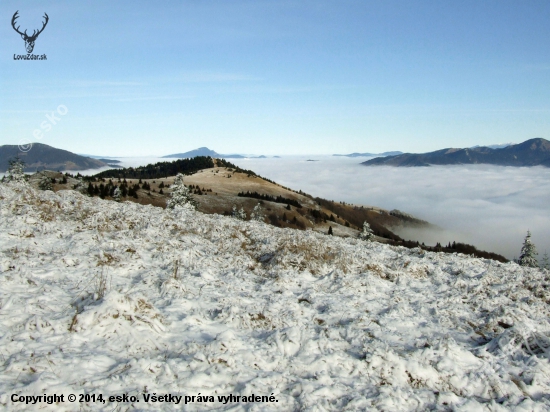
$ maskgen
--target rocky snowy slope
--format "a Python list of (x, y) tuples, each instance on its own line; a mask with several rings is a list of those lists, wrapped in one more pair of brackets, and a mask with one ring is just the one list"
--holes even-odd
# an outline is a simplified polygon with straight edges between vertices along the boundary
[[(428, 410), (498, 411), (503, 410), (550, 410), (550, 284), (548, 272), (459, 255), (432, 253), (275, 227), (179, 208), (171, 210), (85, 197), (74, 191), (38, 192), (23, 184), (0, 184), (0, 409), (55, 411), (94, 410), (249, 410), (253, 411)], [(13, 401), (44, 394), (64, 394), (64, 402), (27, 404)], [(183, 395), (179, 402), (153, 402), (153, 395)], [(78, 394), (96, 395), (96, 402), (79, 403)], [(248, 396), (243, 403), (230, 401), (228, 396)], [(265, 402), (249, 402), (251, 395), (264, 396)], [(76, 403), (68, 402), (68, 394), (77, 394)]]

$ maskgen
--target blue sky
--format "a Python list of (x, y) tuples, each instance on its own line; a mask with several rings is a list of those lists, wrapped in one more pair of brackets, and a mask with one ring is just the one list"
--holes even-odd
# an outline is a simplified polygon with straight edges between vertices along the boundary
[[(550, 2), (545, 1), (260, 1), (77, 1), (1, 1), (0, 8), (0, 144), (17, 144), (22, 141), (37, 141), (74, 152), (118, 156), (163, 155), (206, 146), (222, 153), (289, 154), (323, 154), (396, 150), (416, 152), (506, 142), (519, 142), (535, 137), (550, 138)], [(37, 40), (33, 54), (47, 54), (47, 61), (15, 61), (13, 54), (25, 54), (24, 43), (9, 22), (17, 9), (22, 30), (39, 28), (45, 11), (51, 19)], [(38, 141), (32, 134), (60, 104), (69, 110)]]

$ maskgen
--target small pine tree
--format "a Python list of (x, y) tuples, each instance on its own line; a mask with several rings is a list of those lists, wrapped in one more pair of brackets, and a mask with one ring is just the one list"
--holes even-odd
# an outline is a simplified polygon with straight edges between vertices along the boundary
[(42, 174), (39, 181), (38, 186), (39, 189), (42, 190), (46, 191), (47, 190), (53, 190), (52, 181), (52, 179), (45, 174)]
[(120, 191), (119, 187), (115, 187), (112, 198), (117, 202), (120, 202), (121, 198), (121, 189)]
[(242, 207), (238, 211), (236, 205), (233, 205), (232, 212), (232, 216), (237, 219), (241, 220), (245, 220), (246, 218), (246, 213)]
[(359, 238), (362, 240), (366, 241), (370, 241), (372, 240), (374, 235), (372, 230), (370, 227), (370, 226), (367, 221), (364, 221), (363, 228), (362, 232), (359, 234)]
[(167, 203), (167, 207), (171, 209), (175, 208), (177, 206), (181, 206), (188, 205), (196, 209), (197, 204), (190, 192), (188, 187), (185, 185), (183, 180), (184, 176), (180, 173), (178, 173), (171, 187), (171, 191), (170, 198)]
[(329, 226), (328, 233), (328, 235), (333, 235), (333, 231), (332, 226)]
[(544, 269), (550, 270), (550, 263), (548, 255), (546, 251), (545, 252), (542, 259), (541, 265), (540, 267)]
[(253, 211), (251, 215), (251, 219), (254, 220), (263, 222), (264, 221), (264, 217), (261, 205), (259, 203), (254, 207)]
[(535, 245), (531, 241), (531, 234), (529, 230), (527, 232), (518, 262), (521, 266), (534, 267), (534, 268), (538, 267), (538, 263), (536, 257), (537, 253)]
[(25, 165), (24, 161), (17, 157), (14, 159), (10, 159), (8, 168), (6, 176), (1, 180), (4, 182), (25, 182), (24, 164)]

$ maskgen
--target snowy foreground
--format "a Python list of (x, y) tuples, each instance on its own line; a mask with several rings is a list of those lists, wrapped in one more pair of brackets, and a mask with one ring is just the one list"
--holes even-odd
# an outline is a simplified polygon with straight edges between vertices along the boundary
[[(277, 410), (294, 411), (379, 410), (550, 411), (550, 285), (548, 272), (459, 255), (432, 253), (268, 226), (179, 208), (174, 211), (85, 197), (73, 191), (37, 192), (25, 185), (0, 184), (0, 409), (55, 411), (100, 410)], [(64, 395), (64, 402), (27, 404), (12, 401), (12, 396)], [(79, 394), (102, 395), (105, 402), (78, 403)], [(109, 395), (134, 396), (140, 402), (109, 402)], [(152, 396), (173, 394), (172, 402), (152, 402)], [(69, 393), (78, 395), (75, 403), (67, 401)]]

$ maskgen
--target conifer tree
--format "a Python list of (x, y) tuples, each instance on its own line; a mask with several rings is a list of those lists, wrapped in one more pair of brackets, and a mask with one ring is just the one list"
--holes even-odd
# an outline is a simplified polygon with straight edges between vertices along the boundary
[(333, 235), (333, 231), (332, 226), (329, 226), (328, 233), (328, 235)]
[(47, 190), (51, 190), (53, 189), (52, 182), (51, 178), (46, 175), (47, 174), (42, 173), (38, 184), (38, 188), (45, 191)]
[(246, 213), (242, 207), (238, 211), (236, 205), (233, 205), (232, 212), (232, 216), (240, 220), (245, 220), (246, 218)]
[(9, 160), (9, 165), (6, 176), (1, 181), (8, 182), (24, 182), (25, 180), (24, 166), (25, 162), (17, 157), (14, 159)]
[(171, 188), (170, 198), (167, 203), (167, 207), (171, 209), (175, 208), (177, 206), (183, 206), (188, 205), (196, 209), (197, 204), (190, 192), (188, 187), (185, 185), (183, 180), (184, 176), (180, 173), (178, 173)]
[(544, 269), (550, 270), (550, 261), (547, 253), (545, 250), (545, 252), (542, 259), (541, 265), (540, 267)]
[(364, 221), (362, 233), (359, 233), (359, 238), (362, 240), (366, 241), (370, 241), (373, 239), (374, 235), (372, 230), (370, 227), (370, 226), (367, 221)]
[(120, 191), (119, 187), (115, 187), (113, 194), (113, 198), (116, 202), (120, 202), (121, 198), (121, 189)]
[(259, 203), (254, 207), (253, 211), (251, 215), (251, 219), (254, 220), (263, 222), (264, 221), (264, 217), (261, 205)]
[(529, 230), (527, 232), (518, 262), (521, 266), (534, 267), (534, 268), (538, 267), (538, 263), (536, 257), (537, 253), (535, 245), (531, 241), (531, 234)]

